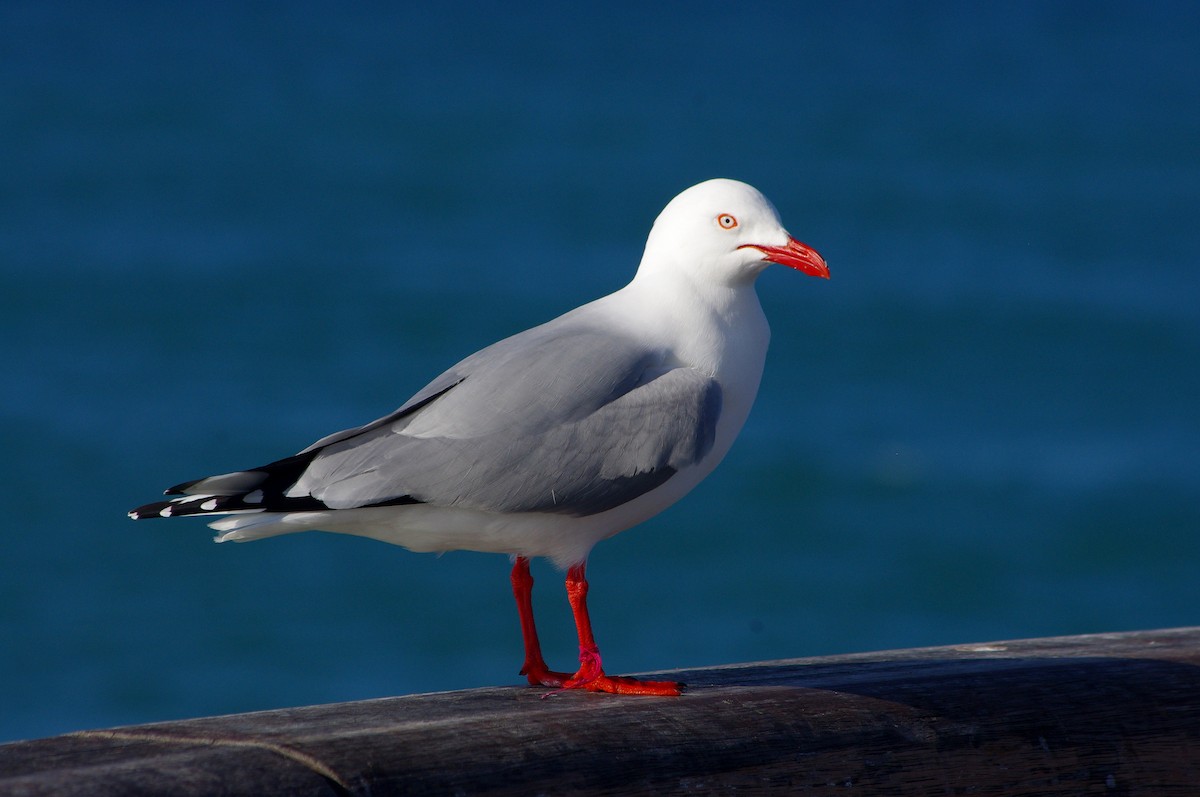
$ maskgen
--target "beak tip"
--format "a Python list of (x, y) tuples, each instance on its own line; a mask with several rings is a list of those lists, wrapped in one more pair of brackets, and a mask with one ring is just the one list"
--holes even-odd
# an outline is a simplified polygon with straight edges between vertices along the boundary
[(745, 244), (738, 248), (752, 248), (762, 252), (762, 260), (792, 268), (805, 274), (826, 279), (830, 279), (830, 272), (827, 264), (823, 257), (811, 247), (796, 240), (789, 238), (788, 243), (783, 247), (752, 244)]

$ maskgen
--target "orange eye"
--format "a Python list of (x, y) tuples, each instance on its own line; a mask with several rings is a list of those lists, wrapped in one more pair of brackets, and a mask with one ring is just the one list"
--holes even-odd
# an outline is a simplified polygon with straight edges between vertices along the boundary
[(725, 229), (732, 229), (738, 226), (738, 221), (733, 215), (725, 213), (718, 216), (717, 221), (720, 226)]

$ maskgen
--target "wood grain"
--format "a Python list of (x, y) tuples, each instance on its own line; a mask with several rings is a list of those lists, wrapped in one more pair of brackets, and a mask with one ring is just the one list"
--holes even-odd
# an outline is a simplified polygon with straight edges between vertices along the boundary
[(657, 674), (689, 683), (688, 693), (678, 698), (640, 698), (564, 692), (542, 700), (545, 690), (522, 687), (476, 689), (84, 732), (0, 746), (0, 795), (186, 795), (657, 794), (753, 792), (776, 787), (803, 794), (1200, 795), (1200, 627), (944, 647), (737, 665)]

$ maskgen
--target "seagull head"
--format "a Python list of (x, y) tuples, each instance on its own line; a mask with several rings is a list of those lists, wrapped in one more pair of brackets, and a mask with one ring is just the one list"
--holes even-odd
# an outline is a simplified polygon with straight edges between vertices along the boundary
[(829, 269), (824, 260), (815, 250), (793, 238), (784, 228), (774, 207), (758, 190), (747, 184), (729, 179), (712, 179), (688, 188), (671, 200), (657, 218), (648, 239), (640, 270), (674, 270), (689, 274), (700, 280), (717, 284), (733, 285), (750, 283), (771, 263), (781, 264), (813, 276), (829, 278)]

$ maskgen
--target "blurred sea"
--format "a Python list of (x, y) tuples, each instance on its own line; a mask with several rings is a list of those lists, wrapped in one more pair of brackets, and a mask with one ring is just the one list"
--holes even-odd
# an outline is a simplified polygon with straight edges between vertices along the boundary
[[(218, 547), (199, 521), (131, 523), (124, 512), (180, 480), (257, 464), (388, 412), (442, 369), (476, 348), (622, 286), (632, 274), (653, 217), (677, 191), (713, 175), (746, 179), (772, 198), (791, 233), (822, 251), (834, 272), (828, 284), (774, 268), (758, 284), (775, 335), (759, 400), (739, 443), (716, 474), (673, 510), (596, 548), (589, 571), (597, 635), (614, 672), (1010, 638), (1200, 624), (1200, 11), (1194, 3), (866, 4), (615, 3), (545, 12), (544, 4), (81, 3), (16, 1), (0, 4), (0, 499), (4, 516), (0, 573), (0, 741), (127, 723), (517, 682), (522, 650), (504, 557), (478, 554), (418, 555), (370, 541), (317, 533)], [(536, 598), (550, 664), (568, 668), (576, 649), (559, 575), (540, 563)]]

